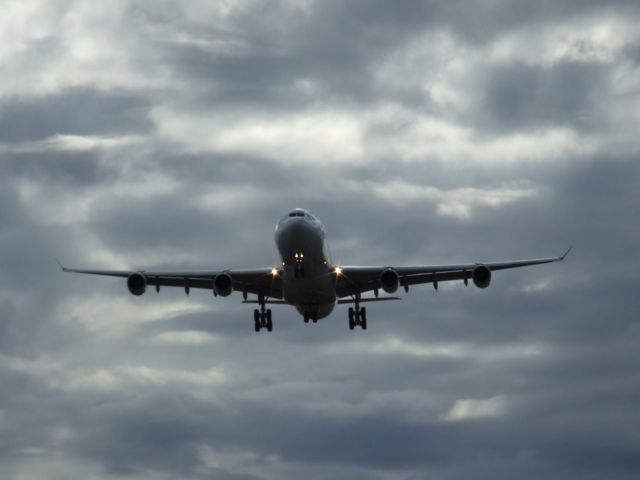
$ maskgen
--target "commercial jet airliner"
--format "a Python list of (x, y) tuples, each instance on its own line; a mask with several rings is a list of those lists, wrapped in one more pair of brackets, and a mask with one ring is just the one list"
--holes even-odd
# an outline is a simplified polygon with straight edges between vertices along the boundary
[[(324, 225), (306, 209), (296, 208), (287, 213), (276, 225), (275, 242), (281, 258), (281, 266), (253, 269), (231, 269), (210, 271), (127, 271), (71, 269), (61, 266), (65, 272), (110, 276), (125, 278), (129, 292), (137, 297), (144, 294), (148, 286), (154, 286), (158, 293), (161, 286), (184, 288), (186, 295), (193, 288), (212, 290), (214, 296), (228, 297), (233, 291), (242, 292), (244, 303), (258, 304), (253, 316), (256, 333), (264, 328), (270, 332), (273, 327), (271, 310), (265, 306), (272, 304), (286, 304), (294, 306), (304, 319), (305, 323), (317, 321), (328, 316), (337, 304), (352, 303), (348, 310), (348, 324), (351, 331), (357, 326), (367, 329), (367, 310), (361, 303), (401, 299), (394, 296), (379, 296), (379, 290), (393, 295), (401, 286), (407, 293), (412, 285), (431, 283), (437, 291), (439, 282), (461, 280), (467, 286), (470, 278), (477, 287), (484, 289), (489, 286), (493, 271), (561, 261), (566, 257), (570, 249), (558, 257), (501, 262), (396, 267), (390, 266), (346, 266), (333, 264), (330, 257)], [(361, 297), (366, 292), (374, 292), (374, 297)], [(256, 299), (248, 300), (248, 294), (256, 295)]]

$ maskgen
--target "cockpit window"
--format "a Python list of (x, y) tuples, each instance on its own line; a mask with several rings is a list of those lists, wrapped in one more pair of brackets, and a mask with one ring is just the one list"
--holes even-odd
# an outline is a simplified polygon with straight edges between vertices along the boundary
[(301, 211), (293, 211), (289, 213), (289, 217), (304, 217), (305, 215), (305, 213)]

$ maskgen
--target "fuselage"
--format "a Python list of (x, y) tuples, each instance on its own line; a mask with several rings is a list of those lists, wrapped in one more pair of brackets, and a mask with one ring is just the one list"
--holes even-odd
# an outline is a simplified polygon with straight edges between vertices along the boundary
[(320, 221), (304, 209), (294, 209), (281, 219), (278, 223), (275, 230), (275, 242), (281, 258), (282, 266), (282, 274), (283, 296), (284, 301), (296, 307), (300, 314), (312, 313), (319, 318), (327, 317), (335, 307), (336, 299), (335, 280), (324, 227)]

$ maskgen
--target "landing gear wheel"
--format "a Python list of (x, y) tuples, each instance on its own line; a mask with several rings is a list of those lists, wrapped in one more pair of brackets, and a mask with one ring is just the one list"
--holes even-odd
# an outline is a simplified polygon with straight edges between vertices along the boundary
[(317, 312), (312, 312), (311, 317), (311, 319), (313, 323), (317, 323), (318, 319), (318, 315)]
[(269, 308), (266, 312), (266, 327), (268, 332), (271, 332), (273, 328), (273, 325), (271, 311)]
[(309, 312), (305, 311), (303, 314), (304, 319), (304, 323), (309, 323), (309, 319), (310, 317)]
[(367, 321), (366, 308), (359, 306), (359, 302), (357, 300), (355, 303), (355, 307), (350, 307), (348, 311), (349, 325), (349, 329), (352, 330), (357, 326), (361, 326), (362, 330), (367, 330)]
[(257, 309), (255, 310), (254, 311), (254, 327), (256, 332), (259, 332), (261, 328), (260, 313)]

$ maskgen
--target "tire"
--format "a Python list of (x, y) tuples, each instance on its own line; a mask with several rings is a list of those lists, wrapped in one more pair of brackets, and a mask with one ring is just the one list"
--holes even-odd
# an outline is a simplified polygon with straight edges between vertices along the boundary
[(254, 310), (254, 328), (256, 332), (259, 332), (261, 328), (260, 315), (258, 309)]
[(367, 321), (366, 310), (363, 306), (361, 309), (360, 317), (361, 315), (361, 326), (362, 330), (366, 330), (367, 328)]

